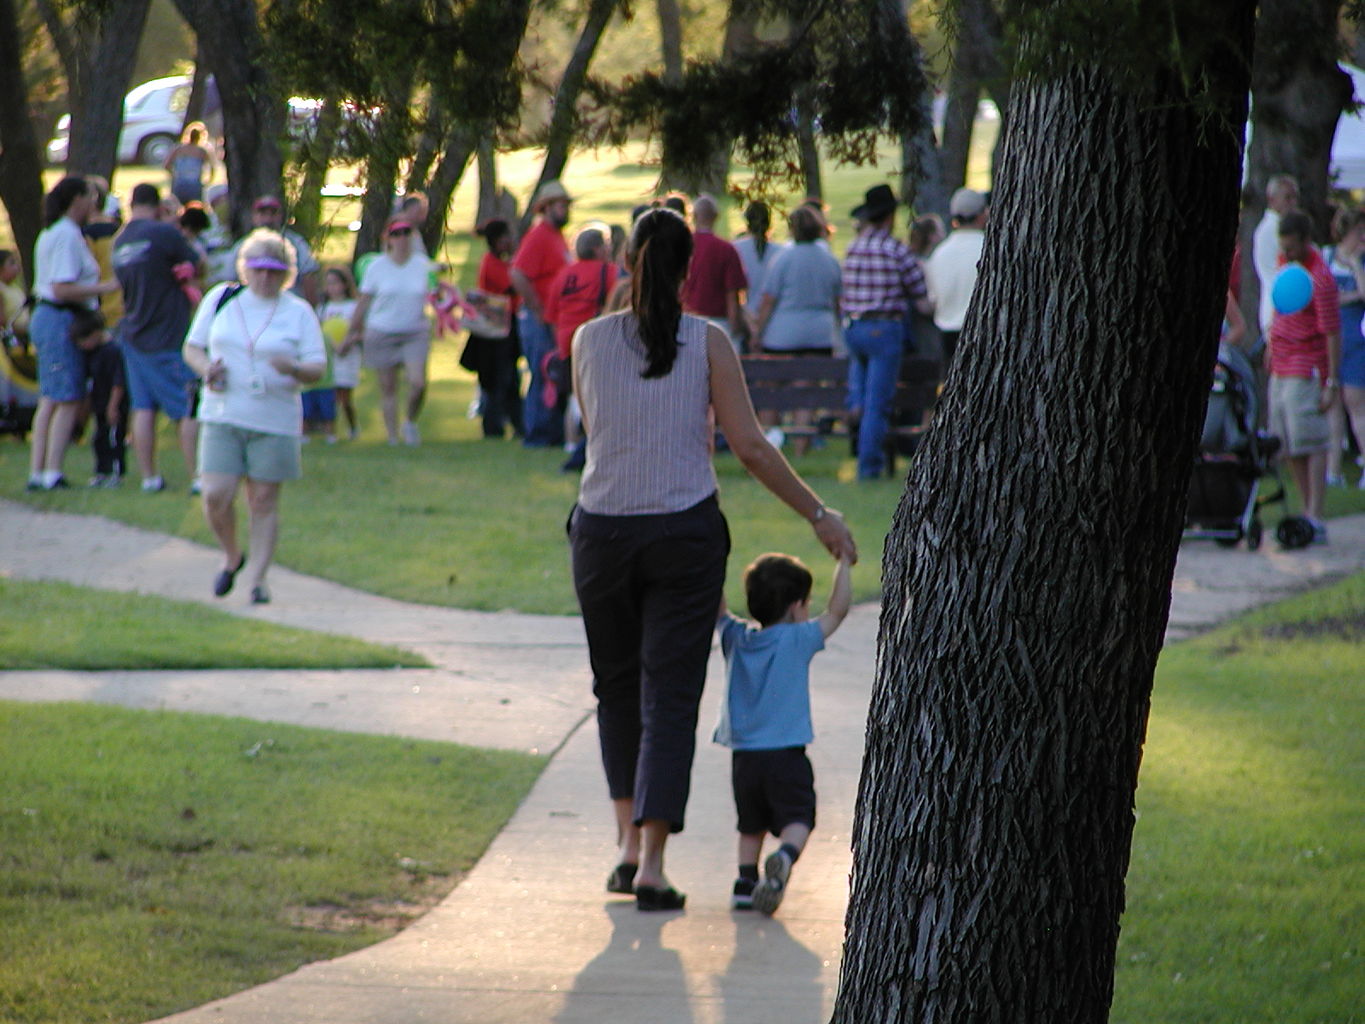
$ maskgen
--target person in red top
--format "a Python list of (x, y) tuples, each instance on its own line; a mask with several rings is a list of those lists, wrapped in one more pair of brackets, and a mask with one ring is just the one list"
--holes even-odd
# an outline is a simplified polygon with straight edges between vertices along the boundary
[(616, 284), (617, 268), (610, 260), (609, 231), (603, 226), (591, 226), (579, 232), (575, 238), (575, 261), (560, 271), (549, 291), (545, 317), (554, 329), (558, 357), (564, 364), (557, 386), (553, 413), (563, 419), (566, 442), (574, 444), (570, 456), (561, 468), (567, 472), (582, 468), (586, 452), (585, 441), (581, 434), (576, 403), (570, 403), (571, 349), (574, 333), (586, 322), (602, 314)]
[(523, 410), (524, 444), (530, 448), (562, 444), (562, 421), (552, 415), (543, 402), (542, 359), (555, 343), (544, 313), (550, 287), (559, 271), (569, 262), (568, 248), (561, 233), (568, 220), (572, 198), (560, 182), (551, 180), (540, 186), (531, 205), (538, 218), (521, 242), (512, 261), (511, 281), (522, 303), (517, 315), (519, 340), (530, 374)]
[(1314, 543), (1327, 543), (1327, 529), (1322, 520), (1330, 431), (1327, 413), (1338, 399), (1338, 370), (1341, 352), (1340, 321), (1337, 286), (1318, 250), (1311, 244), (1312, 222), (1306, 212), (1285, 212), (1279, 224), (1280, 266), (1298, 262), (1308, 271), (1312, 281), (1312, 298), (1301, 311), (1275, 314), (1269, 331), (1270, 429), (1283, 440), (1283, 450), (1300, 497), (1304, 513), (1314, 526)]
[(743, 327), (740, 294), (748, 287), (740, 256), (733, 245), (713, 234), (718, 214), (717, 204), (710, 195), (698, 195), (693, 207), (694, 235), (694, 252), (682, 293), (683, 311), (705, 318), (727, 330), (732, 342), (741, 337)]
[(545, 319), (553, 327), (559, 356), (566, 360), (570, 358), (573, 333), (584, 323), (601, 314), (617, 279), (618, 268), (611, 263), (606, 230), (593, 225), (576, 234), (574, 248), (576, 259), (558, 273), (549, 291), (545, 309)]
[[(503, 439), (509, 421), (516, 436), (522, 436), (522, 402), (517, 362), (520, 351), (514, 317), (507, 339), (470, 337), (474, 352), (472, 359), (480, 385), (483, 435), (487, 438)], [(515, 317), (518, 300), (508, 265), (516, 246), (515, 238), (506, 220), (494, 218), (478, 228), (488, 247), (480, 263), (476, 287), (486, 295), (509, 297), (511, 314)]]

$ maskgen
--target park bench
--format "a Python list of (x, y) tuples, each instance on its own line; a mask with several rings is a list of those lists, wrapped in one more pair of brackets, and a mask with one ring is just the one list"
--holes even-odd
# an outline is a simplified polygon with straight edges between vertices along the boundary
[[(840, 357), (803, 355), (797, 356), (747, 355), (741, 358), (751, 400), (756, 412), (778, 413), (780, 428), (787, 437), (850, 436), (851, 426), (847, 408), (848, 359)], [(937, 398), (939, 386), (939, 361), (912, 355), (903, 360), (885, 444), (888, 475), (894, 472), (896, 455), (911, 453)], [(799, 424), (792, 421), (797, 411), (809, 413), (809, 423)]]

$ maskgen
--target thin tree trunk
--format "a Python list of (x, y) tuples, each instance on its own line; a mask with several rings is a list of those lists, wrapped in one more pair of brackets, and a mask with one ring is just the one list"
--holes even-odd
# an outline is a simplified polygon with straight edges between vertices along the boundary
[(406, 182), (406, 192), (425, 191), (434, 164), (441, 151), (442, 141), (448, 136), (448, 121), (443, 104), (434, 97), (429, 104), (426, 117)]
[(223, 107), (226, 169), (230, 188), (230, 217), (233, 234), (244, 234), (249, 225), (253, 199), (266, 194), (280, 195), (283, 167), (281, 140), (285, 132), (286, 105), (284, 96), (268, 71), (265, 50), (254, 0), (174, 0), (177, 8), (199, 38), (214, 40), (214, 45), (203, 53), (216, 80)]
[(962, 63), (955, 63), (950, 76), (941, 144), (939, 148), (944, 188), (950, 193), (965, 184), (973, 129), (979, 101), (981, 86), (974, 73)]
[(492, 138), (487, 135), (480, 140), (477, 150), (477, 167), (479, 182), (479, 188), (476, 221), (479, 225), (490, 219), (503, 215), (499, 198), (495, 151)]
[(315, 122), (297, 149), (298, 162), (304, 173), (298, 196), (293, 205), (293, 220), (295, 229), (312, 244), (316, 243), (321, 214), (322, 191), (335, 149), (342, 123), (342, 111), (340, 101), (334, 96), (324, 98)]
[(1352, 97), (1352, 81), (1337, 65), (1337, 33), (1339, 0), (1261, 0), (1252, 73), (1252, 132), (1247, 154), (1247, 176), (1242, 221), (1242, 307), (1250, 325), (1258, 323), (1259, 284), (1252, 259), (1250, 236), (1265, 211), (1265, 190), (1270, 176), (1288, 173), (1298, 179), (1301, 207), (1311, 214), (1321, 242), (1328, 235), (1328, 174), (1331, 146), (1339, 116)]
[(841, 984), (833, 1020), (841, 1024), (981, 1022), (985, 1024), (1096, 1024), (1107, 1019), (1133, 822), (1133, 803), (1156, 659), (1161, 646), (1188, 482), (1210, 378), (1234, 233), (1254, 4), (1247, 0), (1211, 0), (1223, 32), (1188, 80), (1210, 88), (1197, 104), (1173, 67), (1151, 70), (1148, 93), (1124, 92), (1101, 66), (1018, 81), (979, 281), (943, 399), (910, 475), (887, 542), (878, 662), (854, 832), (854, 866)]
[(8, 98), (0, 107), (0, 199), (8, 214), (18, 253), (24, 268), (24, 279), (31, 283), (33, 248), (42, 227), (43, 186), (42, 181), (43, 161), (39, 141), (28, 115), (27, 88), (23, 73), (22, 42), (14, 0), (0, 0), (0, 94)]
[[(491, 128), (484, 126), (457, 126), (450, 134), (439, 164), (432, 176), (428, 191), (429, 215), (428, 224), (445, 225), (451, 202), (470, 160), (480, 144), (480, 140), (486, 137)], [(435, 252), (436, 239), (428, 243), (428, 252)]]
[[(902, 170), (901, 175), (901, 196), (903, 203), (918, 214), (935, 213), (946, 219), (948, 212), (948, 192), (945, 187), (941, 160), (934, 136), (932, 109), (932, 97), (926, 89), (920, 96), (920, 130), (911, 136), (903, 137), (901, 141)], [(914, 37), (910, 34), (906, 20), (906, 0), (885, 0), (885, 16), (888, 23), (903, 26), (919, 62), (923, 63), (922, 51)]]
[[(680, 84), (683, 78), (683, 30), (680, 6), (677, 0), (656, 0), (656, 10), (659, 24), (661, 44), (661, 56), (664, 68), (663, 81), (672, 87)], [(681, 188), (684, 184), (675, 166), (676, 162), (670, 151), (669, 144), (666, 139), (662, 151), (659, 187), (665, 191)]]
[(151, 0), (112, 0), (100, 8), (74, 10), (71, 23), (63, 21), (60, 9), (49, 0), (38, 0), (38, 7), (67, 73), (71, 121), (67, 167), (71, 173), (112, 177), (123, 120), (123, 104)]
[[(620, 5), (620, 0), (590, 0), (588, 11), (576, 45), (562, 75), (553, 100), (553, 110), (547, 136), (546, 156), (536, 187), (562, 176), (578, 122), (577, 103), (592, 59), (607, 24)], [(518, 230), (523, 234), (528, 229), (533, 211), (529, 203)]]
[(400, 161), (406, 151), (406, 138), (410, 122), (408, 107), (411, 97), (415, 68), (407, 67), (386, 84), (383, 110), (379, 113), (365, 172), (366, 191), (362, 199), (361, 225), (356, 237), (354, 252), (355, 257), (378, 249), (383, 228), (392, 211)]

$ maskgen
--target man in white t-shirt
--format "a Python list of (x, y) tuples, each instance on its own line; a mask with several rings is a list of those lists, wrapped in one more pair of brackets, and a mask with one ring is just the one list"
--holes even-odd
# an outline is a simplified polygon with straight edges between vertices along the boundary
[(1253, 261), (1260, 288), (1259, 323), (1262, 336), (1267, 338), (1275, 313), (1271, 298), (1272, 284), (1279, 269), (1279, 228), (1281, 216), (1299, 208), (1299, 190), (1295, 178), (1286, 174), (1276, 174), (1268, 180), (1266, 192), (1266, 210), (1253, 235)]
[(989, 209), (984, 194), (971, 189), (961, 187), (950, 198), (950, 212), (954, 229), (950, 235), (934, 249), (925, 264), (926, 278), (934, 304), (934, 321), (942, 336), (943, 368), (945, 374), (951, 362), (977, 278)]

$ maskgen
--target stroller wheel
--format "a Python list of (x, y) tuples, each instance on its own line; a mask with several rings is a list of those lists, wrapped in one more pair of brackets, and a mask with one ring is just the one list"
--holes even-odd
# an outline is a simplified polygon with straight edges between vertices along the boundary
[(1256, 551), (1260, 547), (1263, 536), (1263, 528), (1261, 523), (1258, 519), (1252, 521), (1249, 526), (1246, 533), (1246, 545), (1248, 551)]

